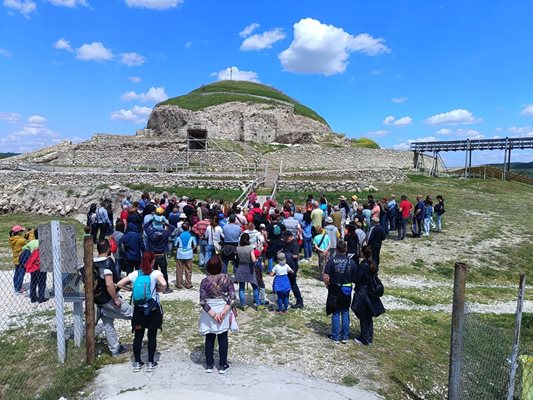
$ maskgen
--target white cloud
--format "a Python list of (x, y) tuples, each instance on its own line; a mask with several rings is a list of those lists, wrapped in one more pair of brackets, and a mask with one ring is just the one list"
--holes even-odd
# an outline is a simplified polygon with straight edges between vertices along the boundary
[(152, 87), (145, 93), (136, 93), (135, 91), (131, 91), (127, 92), (121, 96), (121, 101), (128, 101), (139, 100), (143, 102), (151, 102), (158, 103), (168, 99), (169, 96), (166, 93), (164, 87)]
[(142, 78), (135, 76), (131, 76), (133, 77), (129, 77), (128, 80), (134, 83), (140, 83), (142, 80)]
[(214, 72), (209, 75), (212, 76), (216, 76), (218, 81), (225, 80), (231, 80), (229, 79), (235, 80), (256, 82), (256, 83), (260, 82), (259, 78), (257, 73), (252, 71), (242, 71), (235, 67), (229, 67), (224, 70), (218, 72)]
[(135, 106), (131, 109), (127, 110), (128, 109), (123, 109), (116, 111), (111, 114), (111, 120), (118, 120), (132, 122), (138, 124), (145, 123), (152, 110), (152, 109), (148, 107), (143, 107)]
[(0, 49), (0, 57), (9, 58), (11, 58), (13, 54), (9, 51), (5, 49), (1, 48)]
[(27, 120), (26, 124), (19, 130), (0, 138), (0, 146), (7, 151), (22, 152), (29, 151), (48, 146), (57, 143), (61, 142), (61, 136), (46, 126), (47, 121), (45, 117), (37, 115), (32, 115)]
[(392, 98), (391, 101), (395, 103), (401, 104), (407, 101), (408, 99), (408, 97), (400, 97), (396, 98)]
[(85, 44), (78, 48), (76, 57), (81, 60), (86, 61), (93, 61), (102, 62), (107, 61), (112, 59), (113, 57), (112, 51), (108, 49), (100, 42), (94, 42), (90, 44)]
[(27, 18), (29, 18), (29, 16), (32, 12), (36, 11), (36, 3), (31, 0), (4, 0), (3, 4), (7, 8), (17, 11)]
[(86, 0), (46, 0), (50, 3), (56, 6), (60, 6), (72, 8), (79, 6), (84, 6), (88, 7), (89, 6)]
[(479, 131), (472, 129), (457, 129), (455, 133), (457, 137), (463, 138), (474, 139), (481, 139), (485, 138), (485, 135), (481, 134)]
[(0, 121), (14, 122), (18, 122), (20, 119), (21, 115), (17, 113), (5, 112), (0, 112)]
[(184, 46), (185, 48), (189, 48), (192, 47), (193, 42), (191, 41), (187, 41), (189, 42), (186, 42)]
[(379, 130), (377, 131), (373, 131), (367, 132), (366, 136), (371, 137), (382, 137), (388, 135), (389, 132), (386, 130)]
[(289, 47), (278, 55), (284, 70), (297, 73), (332, 75), (345, 72), (348, 62), (349, 54), (353, 52), (359, 52), (370, 56), (374, 56), (385, 53), (389, 53), (390, 49), (384, 44), (384, 38), (375, 38), (366, 33), (352, 35), (335, 26), (323, 24), (316, 19), (306, 18), (294, 24), (294, 39)]
[(476, 119), (470, 111), (463, 109), (456, 109), (451, 111), (434, 115), (428, 118), (425, 122), (430, 125), (448, 125), (465, 124), (469, 124), (476, 123), (481, 121), (481, 119)]
[(451, 130), (446, 128), (442, 128), (437, 131), (436, 132), (437, 135), (450, 135), (454, 132)]
[(276, 28), (264, 32), (260, 34), (255, 34), (246, 38), (241, 45), (240, 49), (243, 51), (260, 50), (271, 48), (273, 44), (279, 41), (284, 39), (286, 36), (281, 28)]
[(144, 64), (146, 60), (146, 58), (135, 52), (131, 52), (127, 53), (121, 53), (120, 56), (120, 63), (124, 64), (131, 67), (132, 66), (139, 66)]
[(396, 145), (392, 145), (392, 149), (397, 150), (409, 150), (412, 143), (419, 142), (426, 142), (437, 141), (436, 137), (431, 136), (419, 138), (414, 139), (410, 139), (406, 141)]
[(239, 31), (239, 36), (244, 38), (252, 34), (256, 29), (260, 27), (260, 24), (258, 23), (252, 23), (244, 28), (240, 33)]
[(126, 5), (129, 7), (143, 8), (157, 10), (165, 10), (175, 8), (179, 5), (183, 3), (184, 0), (125, 0)]
[(412, 124), (412, 118), (408, 116), (403, 117), (398, 119), (392, 116), (388, 116), (384, 119), (383, 124), (386, 125), (399, 127), (403, 127), (408, 126)]
[(521, 114), (521, 115), (528, 116), (533, 116), (533, 104), (528, 104), (522, 109)]
[(529, 126), (517, 127), (515, 126), (507, 128), (507, 132), (508, 132), (512, 134), (512, 136), (521, 137), (533, 137), (533, 128)]
[(55, 48), (59, 50), (65, 50), (69, 52), (73, 52), (73, 50), (70, 44), (70, 42), (63, 38), (61, 38), (55, 42), (53, 46)]

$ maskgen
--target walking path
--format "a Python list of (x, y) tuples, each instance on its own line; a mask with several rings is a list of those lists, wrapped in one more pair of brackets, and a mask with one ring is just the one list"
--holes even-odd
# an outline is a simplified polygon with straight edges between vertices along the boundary
[(309, 400), (346, 400), (350, 399), (367, 400), (383, 399), (378, 394), (355, 387), (350, 387), (334, 384), (281, 367), (271, 368), (234, 363), (226, 375), (219, 375), (216, 370), (211, 374), (206, 374), (203, 366), (186, 359), (179, 358), (168, 351), (161, 356), (159, 368), (152, 373), (141, 372), (134, 375), (131, 363), (109, 365), (101, 369), (95, 381), (96, 386), (87, 398), (91, 400), (115, 399), (120, 400), (143, 400), (147, 398), (162, 400), (198, 400), (209, 399), (232, 400), (260, 398), (267, 398), (271, 400), (283, 400), (294, 398)]

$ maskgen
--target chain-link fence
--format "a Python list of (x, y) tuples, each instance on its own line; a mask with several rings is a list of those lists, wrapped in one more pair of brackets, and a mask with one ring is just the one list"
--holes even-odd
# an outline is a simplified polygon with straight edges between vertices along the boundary
[(450, 363), (449, 400), (455, 400), (533, 400), (533, 342), (531, 336), (533, 332), (533, 319), (531, 315), (522, 313), (525, 289), (525, 276), (521, 275), (517, 288), (516, 314), (479, 313), (469, 306), (469, 300), (473, 303), (476, 299), (465, 294), (466, 278), (466, 265), (457, 264), (454, 288), (454, 306), (452, 316), (452, 341)]
[[(34, 246), (29, 246), (24, 266), (18, 266), (19, 257), (13, 253), (9, 244), (2, 242), (0, 248), (0, 399), (35, 399), (43, 394), (55, 396), (61, 383), (57, 381), (58, 371), (78, 366), (83, 363), (83, 348), (74, 350), (75, 345), (80, 346), (83, 338), (82, 301), (80, 297), (80, 288), (81, 276), (77, 268), (78, 250), (75, 244), (71, 252), (75, 257), (67, 262), (75, 266), (74, 271), (66, 270), (64, 259), (65, 246), (60, 244), (61, 239), (66, 243), (58, 228), (54, 235), (50, 235), (53, 224), (48, 224), (39, 234), (39, 263), (33, 263)], [(28, 273), (26, 269), (28, 265), (35, 271)], [(71, 350), (77, 352), (76, 357), (70, 354)], [(63, 309), (63, 319), (58, 311)], [(68, 359), (68, 366), (61, 365)], [(72, 239), (68, 245), (72, 247)], [(69, 349), (69, 357), (65, 351)]]

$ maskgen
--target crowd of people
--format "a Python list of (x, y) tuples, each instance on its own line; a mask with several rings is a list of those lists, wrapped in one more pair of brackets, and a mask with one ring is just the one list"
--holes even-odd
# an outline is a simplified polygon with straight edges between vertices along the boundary
[[(198, 253), (198, 265), (206, 275), (199, 286), (201, 310), (199, 330), (205, 336), (206, 372), (213, 372), (214, 340), (218, 339), (220, 358), (219, 373), (227, 372), (228, 330), (237, 330), (236, 308), (247, 309), (246, 287), (251, 285), (253, 298), (251, 307), (258, 309), (269, 305), (264, 279), (265, 273), (274, 277), (272, 291), (277, 297), (276, 313), (285, 314), (290, 309), (305, 308), (298, 282), (298, 272), (301, 264), (318, 263), (317, 278), (328, 287), (327, 314), (332, 316), (331, 341), (344, 343), (348, 340), (350, 307), (360, 321), (360, 333), (355, 339), (358, 344), (369, 345), (373, 339), (372, 319), (385, 311), (375, 287), (379, 268), (382, 242), (396, 230), (396, 240), (404, 240), (409, 226), (413, 237), (429, 236), (432, 228), (441, 231), (445, 200), (439, 195), (434, 206), (431, 196), (416, 196), (415, 205), (403, 194), (398, 203), (394, 195), (377, 200), (370, 194), (361, 204), (356, 194), (349, 200), (343, 195), (332, 201), (322, 194), (316, 199), (310, 194), (304, 204), (297, 205), (289, 198), (278, 204), (272, 197), (259, 205), (256, 192), (252, 191), (245, 207), (209, 198), (202, 200), (172, 197), (165, 193), (159, 198), (153, 198), (145, 191), (137, 201), (129, 195), (122, 200), (120, 214), (114, 219), (112, 202), (107, 200), (91, 205), (87, 214), (86, 234), (96, 244), (98, 255), (94, 260), (96, 285), (95, 299), (111, 353), (115, 356), (127, 351), (120, 343), (113, 324), (114, 318), (131, 319), (133, 334), (134, 372), (146, 367), (139, 356), (144, 333), (148, 331), (148, 358), (146, 370), (151, 371), (158, 367), (154, 357), (158, 331), (162, 323), (161, 295), (177, 290), (193, 289), (192, 268), (194, 255)], [(37, 233), (16, 225), (9, 233), (15, 266), (14, 289), (19, 294), (28, 264), (21, 259), (22, 250), (38, 250)], [(38, 286), (41, 272), (37, 269), (31, 279), (31, 301), (45, 301)], [(174, 285), (171, 289), (168, 271), (168, 260), (171, 256), (176, 260)], [(119, 291), (126, 288), (132, 290), (132, 304), (123, 301)], [(288, 302), (291, 291), (295, 302)]]

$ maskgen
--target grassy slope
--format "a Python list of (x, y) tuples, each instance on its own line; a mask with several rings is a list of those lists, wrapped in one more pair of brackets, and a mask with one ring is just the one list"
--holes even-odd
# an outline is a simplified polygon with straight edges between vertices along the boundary
[[(176, 105), (191, 110), (201, 110), (211, 106), (236, 101), (245, 102), (262, 103), (274, 105), (278, 104), (275, 100), (279, 100), (290, 103), (294, 106), (295, 113), (318, 121), (327, 125), (326, 120), (314, 111), (291, 98), (280, 91), (271, 87), (251, 82), (237, 81), (221, 81), (209, 85), (203, 86), (193, 91), (186, 95), (168, 99), (158, 105)], [(246, 95), (260, 96), (275, 99), (272, 101)]]
[[(412, 198), (415, 193), (443, 194), (447, 202), (444, 233), (418, 242), (412, 262), (406, 264), (404, 255), (397, 252), (399, 243), (386, 240), (382, 253), (383, 264), (381, 273), (385, 279), (399, 278), (427, 280), (444, 284), (434, 288), (388, 286), (385, 293), (403, 301), (411, 301), (414, 305), (427, 306), (450, 303), (451, 297), (452, 265), (465, 254), (469, 265), (468, 282), (477, 286), (467, 287), (467, 301), (486, 303), (497, 301), (513, 301), (516, 297), (516, 284), (521, 271), (533, 277), (533, 241), (528, 227), (533, 226), (533, 214), (526, 212), (517, 212), (515, 206), (519, 205), (521, 210), (533, 209), (533, 188), (512, 182), (469, 180), (450, 178), (432, 179), (413, 175), (407, 182), (391, 184), (377, 184), (381, 191), (373, 196), (407, 193)], [(441, 399), (445, 397), (448, 366), (450, 315), (444, 312), (426, 311), (390, 311), (375, 321), (376, 338), (373, 347), (337, 346), (329, 343), (324, 337), (329, 332), (330, 320), (323, 312), (309, 309), (281, 317), (265, 311), (246, 311), (240, 316), (241, 334), (230, 338), (230, 354), (232, 361), (249, 360), (253, 363), (279, 364), (304, 368), (297, 365), (298, 354), (309, 354), (313, 364), (309, 370), (319, 375), (332, 368), (341, 368), (342, 372), (335, 378), (339, 383), (351, 384), (358, 381), (379, 391), (388, 399), (410, 399), (414, 398)], [(202, 357), (202, 338), (197, 335), (197, 305), (190, 302), (174, 301), (165, 304), (166, 316), (165, 327), (161, 336), (160, 347), (188, 354), (194, 359)], [(513, 331), (513, 315), (480, 315), (477, 319), (498, 332), (498, 342), (505, 353)], [(503, 242), (486, 254), (475, 250), (476, 243), (490, 240), (507, 232), (526, 238), (519, 245)], [(0, 218), (0, 234), (5, 237), (8, 227), (17, 222), (34, 225), (43, 217), (5, 215)], [(533, 353), (533, 317), (527, 313), (524, 317), (522, 347), (525, 353)], [(457, 249), (451, 253), (443, 248), (439, 260), (430, 262), (424, 252), (439, 244), (442, 237)], [(74, 392), (84, 382), (76, 381), (53, 394), (66, 395)], [(291, 197), (299, 203), (305, 200), (307, 193), (281, 192), (278, 198)], [(468, 345), (468, 351), (486, 351), (481, 339)], [(301, 276), (314, 276), (315, 266), (301, 265)], [(48, 376), (61, 382), (59, 369), (48, 368)], [(359, 330), (357, 320), (352, 316), (351, 336)], [(217, 192), (209, 191), (200, 196), (227, 197)], [(131, 340), (131, 333), (127, 330), (123, 332), (125, 341)], [(341, 193), (327, 193), (330, 199), (335, 199)], [(350, 362), (350, 369), (342, 368), (342, 362)], [(317, 281), (315, 290), (325, 290)], [(366, 198), (367, 193), (358, 193), (359, 198)], [(531, 300), (532, 293), (526, 291), (526, 298)], [(10, 346), (4, 352), (14, 351)], [(195, 275), (200, 272), (195, 265)], [(89, 370), (86, 377), (93, 376)]]

